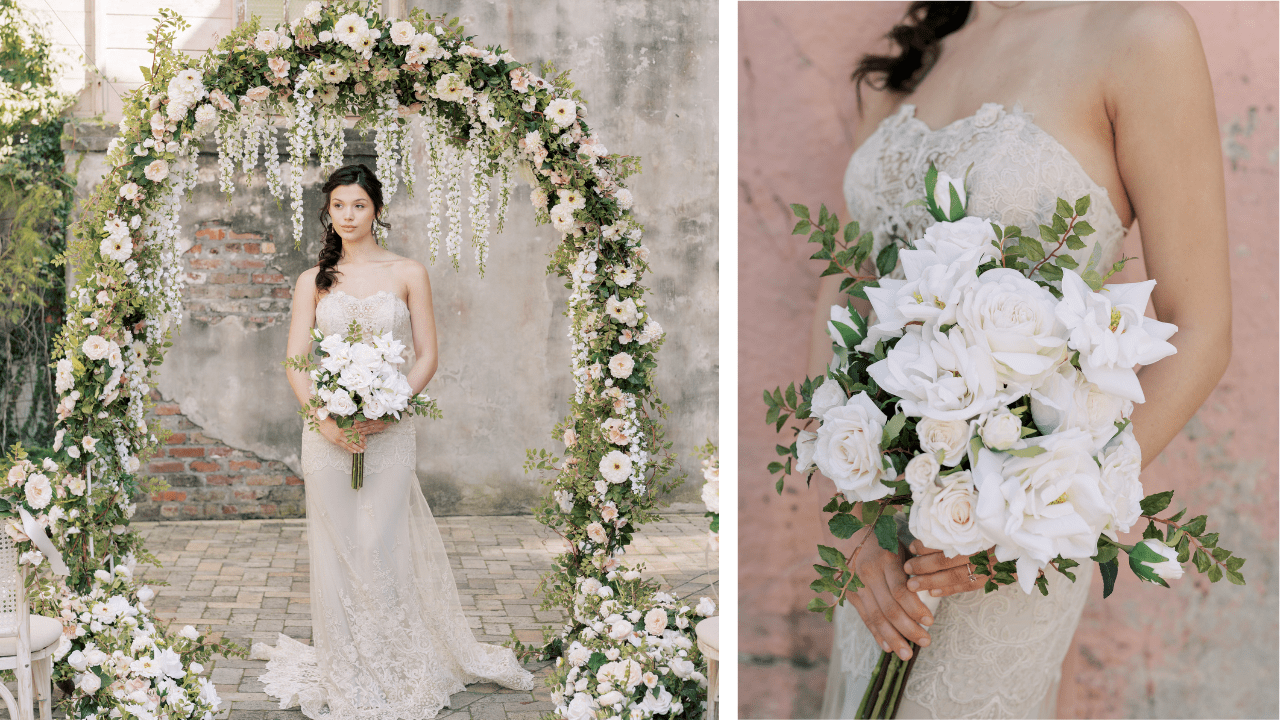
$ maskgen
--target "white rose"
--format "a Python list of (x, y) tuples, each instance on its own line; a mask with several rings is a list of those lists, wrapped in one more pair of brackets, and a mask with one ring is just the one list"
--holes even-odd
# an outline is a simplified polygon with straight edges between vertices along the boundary
[(88, 672), (80, 675), (77, 679), (76, 686), (83, 692), (88, 695), (95, 693), (101, 688), (101, 680), (94, 672)]
[(546, 209), (548, 198), (546, 191), (541, 187), (535, 187), (530, 194), (530, 202), (536, 210), (542, 210)]
[(981, 256), (983, 261), (997, 258), (1000, 252), (994, 244), (997, 239), (990, 220), (973, 217), (966, 217), (953, 222), (939, 222), (927, 228), (923, 235), (915, 244), (915, 249), (933, 252), (942, 262), (949, 263), (969, 253), (975, 253)]
[(200, 636), (198, 631), (193, 625), (187, 625), (182, 628), (179, 634), (182, 637), (193, 641), (198, 640)]
[(666, 629), (668, 617), (666, 611), (660, 608), (654, 608), (644, 615), (644, 623), (646, 632), (655, 636), (661, 636), (662, 632)]
[(669, 664), (671, 671), (678, 677), (682, 679), (688, 679), (695, 671), (695, 667), (693, 662), (685, 659), (672, 659)]
[(49, 504), (53, 494), (52, 487), (47, 477), (40, 473), (35, 473), (28, 476), (25, 487), (25, 496), (27, 504), (34, 509), (43, 509)]
[[(138, 600), (143, 603), (148, 602), (155, 597), (155, 592), (148, 586), (142, 586), (137, 592)], [(183, 627), (183, 631), (185, 632), (187, 628), (192, 626)], [(194, 631), (194, 627), (190, 629)]]
[(1147, 538), (1141, 543), (1162, 556), (1166, 560), (1156, 563), (1146, 563), (1155, 573), (1160, 578), (1166, 580), (1175, 580), (1181, 578), (1184, 572), (1182, 566), (1177, 560), (1178, 551), (1155, 538)]
[(625, 620), (620, 620), (612, 624), (609, 631), (609, 637), (615, 640), (623, 640), (633, 632), (634, 626), (629, 622)]
[(169, 173), (169, 168), (167, 162), (162, 159), (157, 159), (146, 166), (144, 170), (145, 177), (153, 182), (160, 182), (167, 178)]
[(588, 693), (583, 692), (579, 692), (573, 696), (565, 711), (565, 720), (596, 720), (598, 716), (596, 712), (598, 706), (595, 701)]
[(1099, 456), (1102, 495), (1110, 511), (1110, 520), (1102, 532), (1114, 541), (1119, 541), (1117, 533), (1126, 532), (1138, 521), (1141, 515), (1140, 503), (1144, 496), (1140, 478), (1141, 468), (1141, 449), (1134, 437), (1131, 427), (1127, 427)]
[(978, 491), (978, 521), (983, 531), (994, 545), (997, 561), (1016, 560), (1019, 583), (1024, 591), (1030, 594), (1038, 573), (1056, 556), (1079, 560), (1087, 559), (1096, 552), (1096, 541), (1111, 514), (1101, 493), (1099, 468), (1093, 457), (1092, 440), (1081, 430), (1066, 430), (1049, 436), (1031, 438), (1026, 441), (1029, 446), (1044, 448), (1044, 452), (1033, 457), (1016, 457), (981, 449), (972, 475)]
[(972, 554), (991, 546), (990, 541), (986, 538), (977, 522), (976, 511), (977, 497), (970, 472), (961, 470), (941, 478), (944, 485), (940, 488), (934, 483), (927, 483), (918, 494), (913, 488), (913, 505), (910, 512), (909, 525), (912, 534), (926, 546), (943, 551), (949, 557)]
[(607, 534), (602, 524), (598, 522), (593, 522), (587, 526), (586, 531), (589, 538), (596, 544), (603, 544), (607, 542)]
[(633, 197), (631, 191), (625, 188), (621, 188), (616, 191), (614, 196), (619, 207), (623, 210), (627, 210), (631, 208), (633, 204)]
[[(646, 692), (641, 704), (642, 708), (647, 711), (652, 715), (668, 714), (672, 709), (672, 702), (673, 696), (667, 691), (665, 687), (661, 687), (656, 697), (651, 689)], [(656, 685), (657, 678), (655, 674), (654, 679)]]
[(709, 617), (714, 615), (716, 611), (715, 603), (709, 598), (704, 596), (705, 597), (701, 597), (694, 611), (697, 614), (704, 617)]
[(407, 46), (411, 44), (417, 35), (416, 30), (411, 22), (404, 21), (400, 21), (393, 24), (390, 30), (390, 38), (395, 45), (402, 46)]
[(106, 357), (110, 349), (110, 345), (106, 339), (99, 335), (94, 334), (87, 337), (82, 345), (82, 349), (90, 360), (100, 360)]
[(566, 233), (572, 231), (574, 227), (574, 209), (570, 206), (563, 203), (558, 203), (550, 210), (550, 216), (553, 227), (558, 231), (562, 233)]
[[(947, 221), (960, 221), (964, 216), (964, 210), (967, 203), (967, 197), (962, 178), (954, 178), (943, 172), (938, 172), (932, 199)], [(952, 192), (953, 190), (958, 200), (958, 207), (953, 207)]]
[(926, 417), (917, 422), (916, 431), (920, 441), (920, 447), (924, 452), (939, 455), (939, 463), (948, 467), (953, 467), (961, 461), (968, 451), (971, 429), (969, 423), (958, 420), (936, 420), (930, 417)]
[(929, 452), (925, 452), (914, 457), (907, 464), (904, 470), (904, 474), (912, 492), (913, 496), (923, 491), (927, 485), (932, 485), (940, 470), (940, 465), (935, 455)]
[(589, 660), (592, 652), (578, 641), (574, 641), (571, 645), (567, 654), (567, 657), (571, 665), (575, 667), (580, 667), (586, 664)]
[(819, 387), (814, 390), (810, 403), (810, 417), (821, 418), (827, 414), (831, 409), (842, 406), (847, 402), (848, 396), (838, 382), (831, 377), (827, 377)]
[(76, 650), (68, 655), (66, 661), (74, 669), (79, 672), (84, 672), (88, 665), (85, 656), (81, 650)]
[(1177, 330), (1176, 326), (1144, 317), (1146, 303), (1155, 284), (1154, 280), (1139, 283), (1106, 285), (1101, 293), (1094, 293), (1074, 271), (1064, 270), (1061, 284), (1063, 297), (1054, 311), (1068, 332), (1067, 347), (1080, 353), (1081, 369), (1086, 378), (1106, 392), (1134, 402), (1144, 402), (1144, 394), (1133, 369), (1134, 365), (1148, 365), (1176, 352), (1176, 348), (1166, 341)]
[(632, 461), (628, 455), (618, 450), (614, 450), (606, 454), (601, 460), (599, 466), (600, 473), (607, 481), (613, 484), (619, 484), (625, 481), (631, 475), (632, 467)]
[(812, 432), (800, 430), (796, 438), (797, 453), (798, 457), (795, 469), (795, 473), (799, 474), (808, 470), (813, 465), (813, 461), (816, 450), (816, 444), (817, 434)]
[(848, 399), (847, 404), (830, 410), (823, 418), (823, 424), (819, 427), (814, 460), (821, 471), (834, 482), (838, 490), (859, 501), (872, 501), (888, 495), (891, 489), (880, 481), (893, 478), (893, 470), (884, 457), (879, 445), (886, 418), (864, 391)]
[(257, 49), (264, 52), (270, 52), (276, 49), (279, 44), (279, 36), (275, 31), (268, 29), (260, 31), (255, 37), (254, 44)]
[(630, 377), (634, 368), (634, 361), (630, 354), (624, 352), (620, 352), (611, 358), (608, 365), (611, 374), (614, 378), (623, 379)]
[(355, 413), (357, 408), (355, 403), (345, 389), (340, 389), (335, 391), (329, 400), (326, 407), (331, 413), (342, 416), (346, 416)]
[(994, 450), (1007, 450), (1024, 444), (1020, 442), (1022, 438), (1022, 423), (1020, 419), (1005, 408), (984, 415), (979, 421), (980, 427), (978, 433), (985, 445)]
[(714, 513), (719, 513), (719, 480), (707, 481), (702, 488), (701, 497), (708, 511)]
[(852, 314), (847, 307), (840, 305), (833, 305), (830, 309), (830, 319), (827, 324), (827, 332), (833, 342), (843, 347), (847, 347), (843, 336), (840, 330), (835, 325), (837, 322), (853, 330), (856, 326), (852, 318)]
[(1049, 291), (1025, 277), (1019, 271), (1006, 268), (994, 268), (978, 276), (977, 283), (968, 287), (957, 311), (956, 321), (963, 330), (971, 345), (978, 345), (990, 352), (998, 378), (1020, 394), (1024, 394), (1051, 374), (1067, 358), (1066, 331), (1055, 315), (1057, 301)]

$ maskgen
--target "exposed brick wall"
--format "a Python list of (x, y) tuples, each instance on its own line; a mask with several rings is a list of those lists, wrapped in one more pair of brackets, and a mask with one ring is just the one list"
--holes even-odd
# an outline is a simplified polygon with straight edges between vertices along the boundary
[(289, 321), (291, 290), (289, 278), (276, 264), (276, 246), (268, 234), (235, 232), (222, 223), (210, 222), (197, 226), (194, 243), (184, 255), (187, 286), (185, 296), (186, 311), (193, 320), (215, 324), (230, 316), (242, 317), (246, 326), (259, 328)]
[(164, 479), (171, 486), (168, 490), (152, 494), (143, 493), (137, 498), (138, 508), (135, 520), (178, 519), (227, 519), (300, 517), (304, 515), (303, 481), (282, 462), (263, 459), (251, 453), (228, 446), (202, 434), (200, 428), (181, 413), (178, 405), (164, 401), (154, 389), (151, 396), (156, 402), (153, 417), (147, 421), (170, 430), (171, 434), (142, 470), (147, 475)]

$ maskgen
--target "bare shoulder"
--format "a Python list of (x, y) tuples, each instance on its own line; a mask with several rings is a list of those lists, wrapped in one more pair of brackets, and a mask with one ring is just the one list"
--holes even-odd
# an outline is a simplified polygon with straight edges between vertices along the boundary
[(429, 274), (425, 265), (416, 259), (405, 257), (399, 257), (394, 266), (394, 273), (398, 280), (409, 289), (410, 296), (417, 291), (425, 290), (429, 291), (430, 287)]
[(314, 293), (315, 280), (319, 272), (319, 265), (310, 268), (302, 272), (297, 278), (295, 291), (301, 291), (307, 288), (311, 288)]
[(876, 89), (863, 82), (861, 86), (862, 105), (857, 127), (853, 137), (853, 144), (855, 149), (859, 147), (871, 136), (884, 120), (897, 111), (902, 102), (903, 95), (887, 90)]
[(1091, 6), (1090, 30), (1102, 31), (1092, 34), (1095, 40), (1104, 40), (1111, 51), (1132, 62), (1136, 60), (1153, 60), (1189, 52), (1202, 55), (1201, 41), (1194, 20), (1185, 8), (1177, 2), (1108, 2)]

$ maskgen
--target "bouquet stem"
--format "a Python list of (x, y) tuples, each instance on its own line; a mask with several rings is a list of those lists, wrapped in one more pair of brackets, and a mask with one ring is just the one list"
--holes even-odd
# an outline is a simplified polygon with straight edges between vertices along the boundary
[(905, 684), (920, 649), (915, 643), (910, 643), (912, 654), (910, 660), (903, 660), (893, 653), (889, 652), (883, 653), (873, 673), (858, 709), (857, 717), (861, 719), (874, 718), (893, 718), (905, 689)]
[(357, 490), (361, 489), (363, 485), (364, 471), (364, 452), (352, 454), (352, 489)]

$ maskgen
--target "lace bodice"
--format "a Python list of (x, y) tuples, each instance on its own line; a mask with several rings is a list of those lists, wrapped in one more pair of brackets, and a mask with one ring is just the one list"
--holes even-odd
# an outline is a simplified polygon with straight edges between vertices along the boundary
[[(358, 298), (339, 290), (331, 290), (316, 304), (316, 328), (326, 335), (345, 332), (354, 318), (364, 332), (381, 334), (391, 330), (394, 338), (404, 345), (406, 362), (399, 366), (401, 372), (407, 372), (414, 362), (410, 313), (405, 302), (393, 293), (383, 290), (365, 298)], [(414, 422), (409, 418), (405, 418), (381, 432), (367, 436), (365, 467), (366, 473), (400, 465), (414, 466), (416, 462), (416, 438)], [(304, 476), (326, 467), (350, 468), (351, 454), (333, 444), (317, 433), (304, 429), (301, 454)]]
[(974, 114), (934, 131), (916, 117), (914, 105), (906, 104), (884, 121), (851, 157), (844, 179), (844, 192), (851, 218), (874, 233), (876, 253), (894, 236), (913, 243), (933, 221), (923, 206), (904, 207), (907, 202), (925, 197), (924, 178), (930, 162), (953, 177), (964, 177), (967, 169), (968, 215), (992, 219), (1003, 225), (1018, 225), (1026, 234), (1037, 237), (1036, 225), (1050, 221), (1059, 196), (1070, 202), (1085, 194), (1091, 195), (1091, 207), (1085, 218), (1097, 231), (1086, 239), (1085, 249), (1069, 252), (1083, 269), (1095, 244), (1102, 244), (1101, 261), (1109, 265), (1119, 254), (1125, 231), (1105, 188), (1094, 182), (1064, 146), (1033, 122), (1031, 116), (1016, 105), (1011, 112), (996, 103), (986, 103)]

